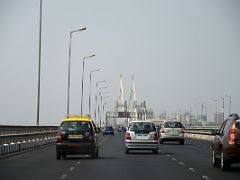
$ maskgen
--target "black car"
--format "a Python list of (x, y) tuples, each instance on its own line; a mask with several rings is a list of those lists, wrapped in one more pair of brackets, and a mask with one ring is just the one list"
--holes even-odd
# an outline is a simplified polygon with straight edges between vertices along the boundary
[(226, 170), (230, 169), (231, 164), (236, 163), (240, 163), (240, 119), (238, 115), (236, 114), (231, 114), (222, 124), (220, 130), (214, 131), (215, 137), (212, 143), (212, 162), (214, 167), (221, 167), (221, 169), (225, 171)]
[(69, 117), (71, 118), (66, 118), (61, 124), (58, 131), (56, 139), (56, 155), (57, 159), (61, 159), (61, 157), (66, 158), (67, 155), (91, 155), (92, 158), (97, 158), (98, 156), (98, 138), (97, 131), (92, 120), (88, 119), (84, 119), (80, 117)]

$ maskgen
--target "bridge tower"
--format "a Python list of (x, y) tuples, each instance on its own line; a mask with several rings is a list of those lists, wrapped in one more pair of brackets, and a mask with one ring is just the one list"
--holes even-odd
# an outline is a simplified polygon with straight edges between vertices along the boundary
[(135, 84), (134, 75), (132, 75), (131, 89), (130, 93), (129, 104), (129, 111), (130, 117), (129, 121), (137, 120), (137, 108), (136, 93), (136, 88)]
[[(123, 86), (123, 82), (122, 75), (120, 75), (120, 81), (119, 88), (118, 97), (115, 108), (115, 111), (118, 115), (118, 112), (126, 112), (127, 110), (127, 104), (125, 100), (124, 102), (124, 95)], [(125, 123), (127, 123), (125, 118), (119, 118), (121, 119), (117, 118), (121, 121), (125, 121)], [(113, 125), (116, 125), (116, 118), (113, 123)]]

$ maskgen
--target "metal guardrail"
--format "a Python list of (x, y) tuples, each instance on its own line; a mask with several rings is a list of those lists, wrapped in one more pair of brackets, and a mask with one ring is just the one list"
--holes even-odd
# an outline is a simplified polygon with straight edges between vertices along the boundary
[(58, 127), (56, 126), (12, 126), (4, 125), (0, 125), (0, 135), (4, 135), (19, 134), (35, 133), (40, 132), (47, 132), (56, 131)]
[(207, 135), (212, 136), (214, 135), (213, 132), (220, 129), (220, 126), (210, 126), (202, 127), (204, 126), (199, 126), (191, 127), (193, 126), (189, 126), (185, 128), (185, 133), (192, 134)]
[[(0, 156), (12, 153), (38, 147), (44, 145), (54, 143), (58, 127), (56, 126), (0, 126)], [(220, 128), (219, 126), (197, 127), (190, 126), (185, 128), (185, 133), (194, 137), (197, 135), (204, 135), (208, 137), (212, 137), (213, 136), (212, 131), (217, 130)]]
[(58, 127), (56, 126), (0, 126), (0, 156), (3, 155), (9, 154), (15, 152), (21, 151), (34, 148), (48, 144), (54, 143)]

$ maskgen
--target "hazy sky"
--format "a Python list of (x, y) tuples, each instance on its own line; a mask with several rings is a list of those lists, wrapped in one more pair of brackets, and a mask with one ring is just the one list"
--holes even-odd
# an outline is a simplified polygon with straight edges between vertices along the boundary
[[(146, 99), (147, 108), (153, 108), (156, 116), (164, 110), (170, 112), (187, 110), (191, 105), (193, 113), (200, 109), (200, 103), (207, 103), (209, 119), (212, 119), (215, 108), (212, 98), (223, 97), (227, 94), (232, 96), (232, 112), (240, 112), (240, 83), (239, 78), (240, 56), (240, 0), (235, 0), (100, 0), (43, 0), (42, 51), (42, 67), (40, 117), (40, 125), (57, 125), (66, 113), (67, 91), (67, 74), (69, 35), (70, 31), (87, 26), (87, 30), (73, 34), (72, 41), (72, 53), (70, 113), (80, 113), (82, 62), (83, 57), (93, 54), (97, 56), (86, 61), (85, 68), (84, 113), (88, 113), (89, 72), (100, 67), (100, 72), (93, 73), (92, 94), (94, 100), (95, 85), (97, 80), (107, 80), (102, 86), (107, 86), (109, 104), (112, 109), (118, 96), (120, 73), (123, 77), (124, 97), (128, 102), (131, 82), (131, 75), (135, 74), (136, 88), (136, 98), (139, 103)], [(32, 125), (36, 124), (37, 81), (39, 33), (39, 0), (0, 0), (0, 124), (11, 124)], [(226, 114), (229, 106), (229, 99), (225, 99)], [(220, 111), (221, 100), (218, 99), (218, 107)]]

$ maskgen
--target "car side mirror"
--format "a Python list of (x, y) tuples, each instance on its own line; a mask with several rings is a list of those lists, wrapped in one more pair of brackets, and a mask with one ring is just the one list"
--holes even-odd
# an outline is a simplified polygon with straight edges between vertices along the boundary
[(100, 128), (96, 127), (95, 130), (96, 133), (99, 133), (100, 132)]

